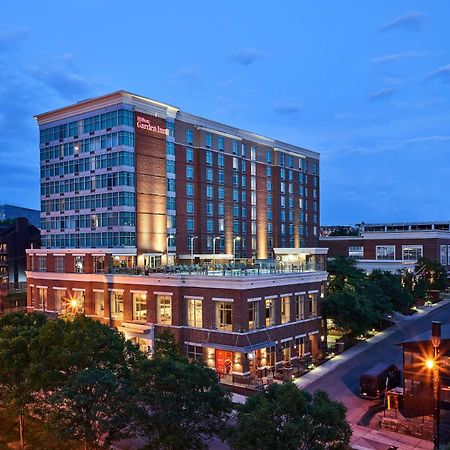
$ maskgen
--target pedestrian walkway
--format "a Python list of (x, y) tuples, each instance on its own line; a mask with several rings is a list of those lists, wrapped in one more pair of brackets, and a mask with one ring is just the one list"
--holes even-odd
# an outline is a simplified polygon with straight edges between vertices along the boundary
[[(396, 332), (398, 327), (393, 326), (385, 330), (364, 341), (359, 343), (312, 370), (293, 382), (300, 388), (304, 388), (317, 380), (326, 374), (334, 370), (339, 366), (349, 361), (359, 354), (371, 348), (370, 347), (386, 338), (388, 336)], [(431, 306), (426, 306), (419, 308), (417, 313), (411, 316), (404, 316), (400, 314), (396, 314), (394, 318), (397, 324), (406, 321), (412, 321), (421, 318), (440, 307), (449, 303), (450, 299), (447, 298)]]
[(387, 450), (391, 446), (400, 450), (433, 450), (433, 445), (431, 442), (422, 440), (417, 438), (385, 430), (380, 431), (371, 429), (356, 425), (352, 425), (353, 435), (352, 434), (351, 445), (354, 450)]

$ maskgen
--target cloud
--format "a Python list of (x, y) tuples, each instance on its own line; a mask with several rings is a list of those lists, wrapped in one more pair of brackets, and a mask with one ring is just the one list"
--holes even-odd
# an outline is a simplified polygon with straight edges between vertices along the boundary
[(187, 66), (179, 69), (174, 73), (172, 77), (168, 82), (169, 85), (174, 86), (183, 86), (190, 85), (188, 86), (198, 85), (199, 71), (198, 67), (194, 66)]
[(401, 60), (418, 58), (419, 57), (425, 56), (428, 54), (424, 52), (412, 51), (408, 51), (410, 52), (405, 52), (386, 55), (379, 57), (377, 57), (371, 58), (370, 62), (373, 64), (377, 64), (393, 62)]
[(370, 93), (368, 96), (368, 100), (372, 102), (380, 100), (384, 100), (391, 97), (392, 96), (397, 92), (397, 90), (392, 88), (385, 88), (379, 90), (375, 92)]
[(417, 11), (412, 11), (398, 17), (382, 26), (380, 29), (381, 32), (396, 30), (411, 31), (419, 31), (422, 29), (425, 18), (425, 14)]
[(20, 42), (29, 37), (31, 31), (27, 28), (17, 28), (17, 29), (6, 31), (0, 31), (0, 51), (6, 52), (14, 49)]
[(283, 115), (287, 115), (294, 114), (300, 111), (301, 109), (300, 105), (294, 104), (287, 104), (283, 105), (280, 105), (274, 108), (274, 109), (277, 114)]
[(260, 59), (265, 58), (267, 55), (263, 52), (254, 48), (242, 48), (235, 51), (231, 56), (231, 60), (244, 66), (248, 66), (252, 64), (256, 61)]
[(407, 144), (413, 144), (420, 143), (418, 144), (429, 143), (450, 142), (450, 136), (434, 135), (430, 136), (427, 136), (414, 138), (407, 141)]
[(446, 82), (450, 82), (450, 64), (441, 67), (437, 69), (427, 76), (425, 80), (423, 81), (427, 81), (435, 79), (439, 79), (442, 81)]

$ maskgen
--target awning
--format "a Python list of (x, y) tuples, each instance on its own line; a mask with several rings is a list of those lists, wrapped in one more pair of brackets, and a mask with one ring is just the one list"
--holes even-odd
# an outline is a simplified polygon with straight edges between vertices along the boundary
[(276, 344), (276, 342), (270, 341), (261, 343), (247, 346), (243, 347), (233, 346), (221, 344), (211, 343), (205, 343), (199, 344), (203, 347), (207, 347), (219, 350), (246, 353), (250, 353), (257, 350), (264, 348), (274, 347)]

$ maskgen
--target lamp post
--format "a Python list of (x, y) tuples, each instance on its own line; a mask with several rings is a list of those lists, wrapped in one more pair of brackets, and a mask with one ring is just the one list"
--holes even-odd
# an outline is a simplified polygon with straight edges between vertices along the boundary
[(193, 236), (190, 238), (191, 248), (191, 265), (195, 264), (194, 263), (194, 240), (198, 238), (198, 236)]
[(217, 239), (220, 239), (220, 236), (217, 236), (213, 238), (213, 269), (215, 269), (215, 262), (216, 256), (215, 247), (215, 243)]
[(434, 450), (439, 450), (440, 438), (440, 372), (439, 350), (441, 339), (441, 322), (437, 321), (432, 321), (432, 333), (431, 340), (433, 347), (433, 363), (432, 367), (433, 373), (433, 423), (434, 427), (433, 438)]
[(234, 238), (233, 239), (233, 267), (236, 267), (236, 241), (240, 241), (242, 237), (238, 236)]

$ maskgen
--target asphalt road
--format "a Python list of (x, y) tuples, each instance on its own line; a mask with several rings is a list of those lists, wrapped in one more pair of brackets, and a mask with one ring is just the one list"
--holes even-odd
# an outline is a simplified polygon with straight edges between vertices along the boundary
[(404, 319), (398, 322), (393, 326), (395, 331), (380, 341), (370, 346), (366, 350), (307, 386), (303, 389), (312, 392), (319, 389), (328, 392), (331, 398), (343, 402), (348, 409), (347, 417), (351, 424), (357, 424), (363, 417), (370, 406), (376, 404), (376, 401), (364, 400), (359, 397), (359, 383), (360, 375), (375, 364), (381, 361), (396, 364), (398, 368), (402, 368), (402, 353), (399, 343), (431, 329), (431, 322), (436, 319), (444, 324), (450, 323), (450, 302), (425, 315), (413, 320)]

